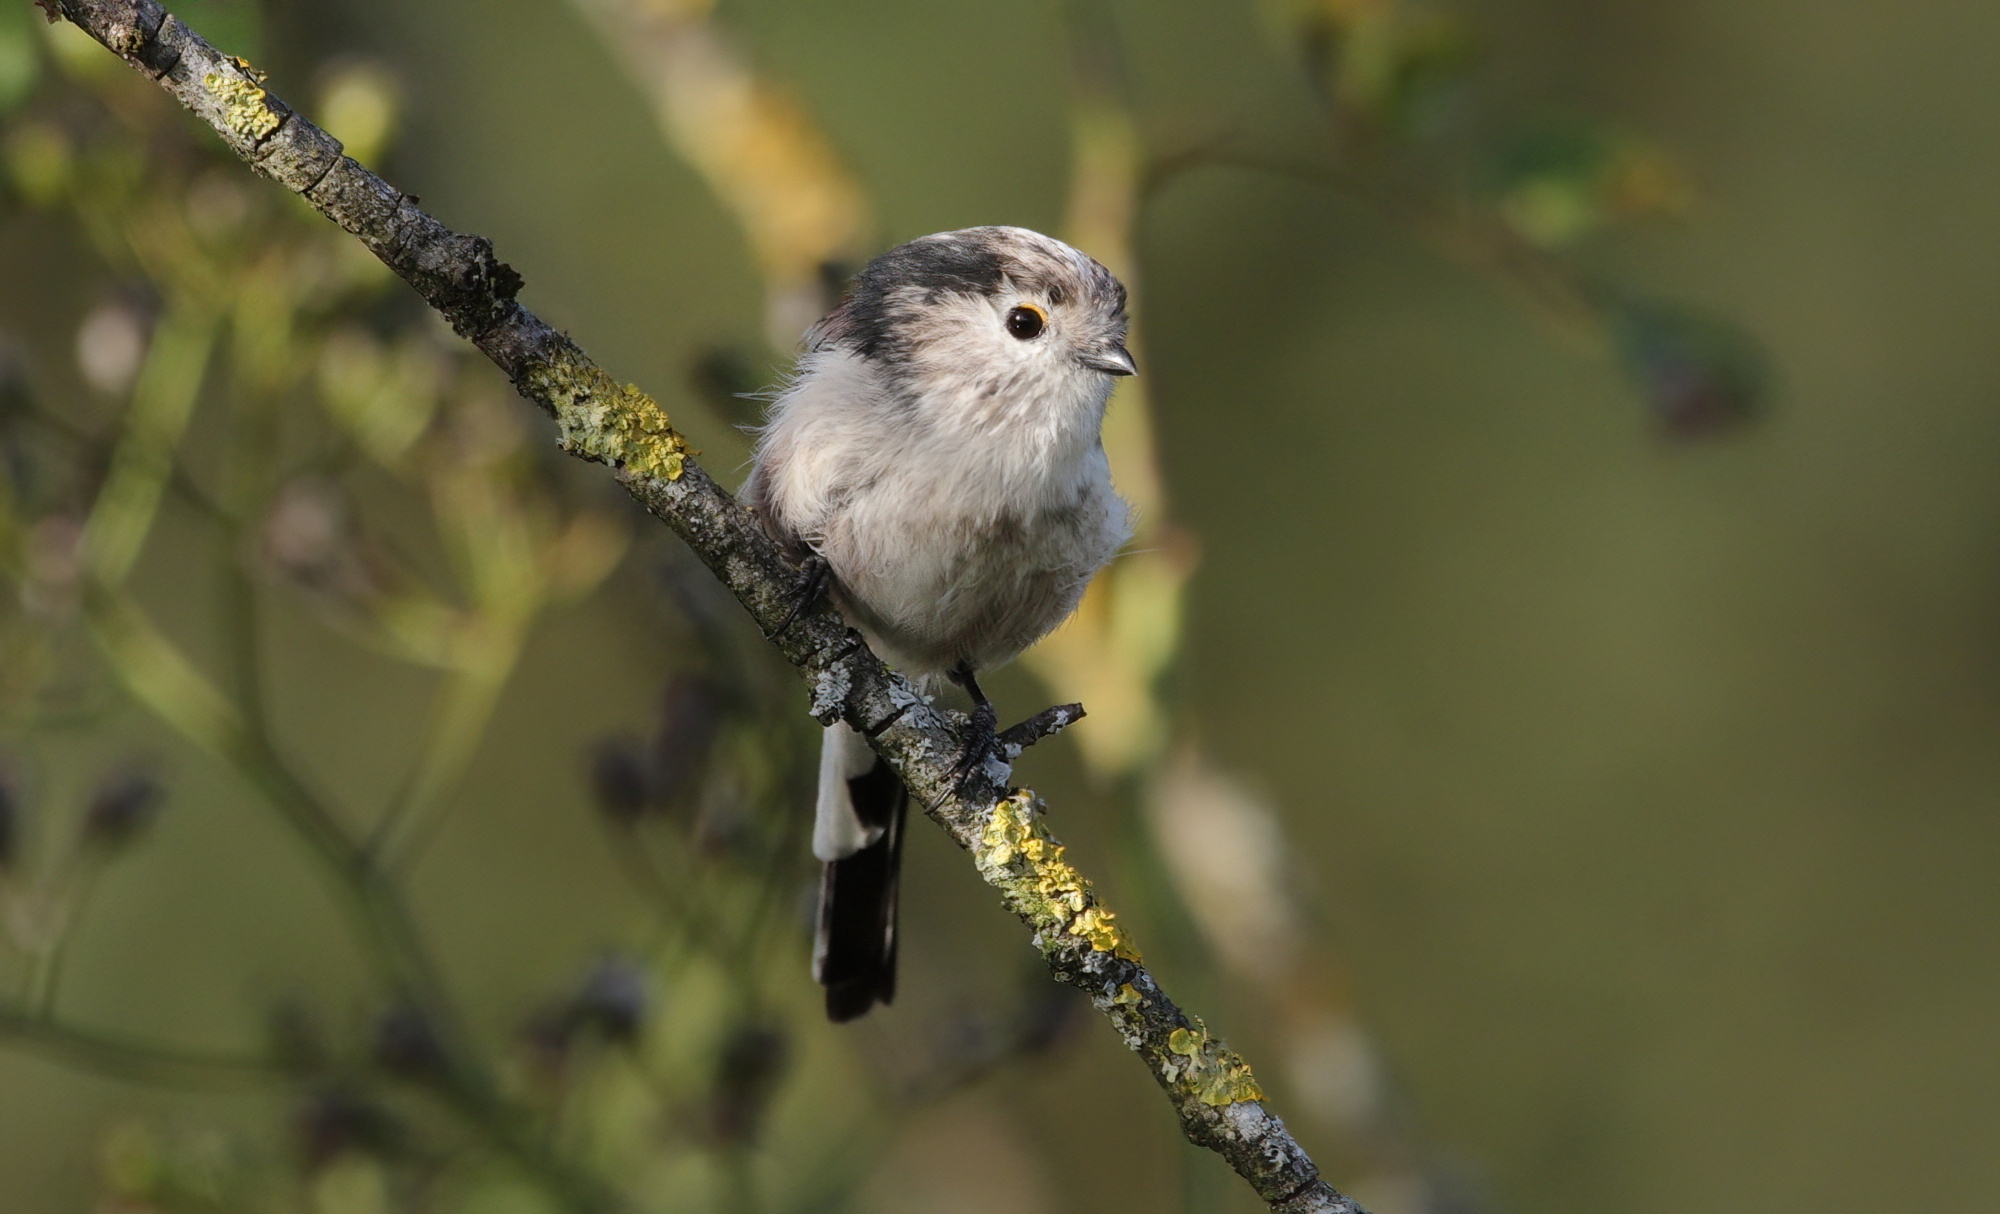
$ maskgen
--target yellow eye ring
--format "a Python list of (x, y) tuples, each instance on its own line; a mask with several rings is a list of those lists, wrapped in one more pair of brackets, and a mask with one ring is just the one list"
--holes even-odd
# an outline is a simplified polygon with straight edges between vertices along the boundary
[(1039, 335), (1047, 325), (1046, 313), (1036, 305), (1023, 303), (1015, 306), (1006, 314), (1005, 327), (1010, 334), (1021, 341), (1029, 340)]

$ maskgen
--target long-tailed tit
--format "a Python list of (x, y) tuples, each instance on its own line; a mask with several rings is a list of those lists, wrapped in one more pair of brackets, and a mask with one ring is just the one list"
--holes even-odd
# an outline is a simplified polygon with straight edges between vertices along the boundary
[[(975, 703), (971, 764), (992, 748), (994, 713), (973, 676), (1007, 661), (1062, 622), (1129, 534), (1127, 505), (1114, 491), (1101, 441), (1101, 422), (1115, 377), (1132, 374), (1123, 286), (1098, 262), (1061, 242), (1022, 228), (981, 227), (923, 237), (880, 254), (856, 277), (842, 303), (811, 330), (795, 374), (770, 407), (741, 497), (796, 557), (825, 575), (832, 602), (890, 665), (928, 686), (941, 675), (965, 687)], [(813, 848), (823, 867), (813, 966), (832, 1020), (849, 1020), (894, 997), (897, 877), (908, 793), (855, 730), (836, 722), (823, 735)]]

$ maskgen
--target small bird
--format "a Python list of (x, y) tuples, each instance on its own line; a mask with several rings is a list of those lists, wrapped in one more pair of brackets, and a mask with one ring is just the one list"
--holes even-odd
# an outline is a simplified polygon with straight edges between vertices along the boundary
[[(922, 237), (880, 254), (855, 277), (841, 303), (809, 332), (794, 375), (774, 397), (741, 496), (881, 658), (926, 688), (944, 676), (964, 688), (974, 701), (972, 738), (962, 767), (975, 767), (993, 747), (995, 716), (974, 675), (1012, 658), (1071, 614), (1091, 578), (1131, 535), (1127, 505), (1113, 489), (1100, 433), (1114, 378), (1136, 373), (1126, 347), (1125, 289), (1103, 265), (1058, 240), (1018, 227), (980, 227)], [(897, 882), (908, 792), (857, 731), (838, 722), (823, 734), (813, 844), (823, 864), (813, 962), (831, 1020), (850, 1020), (894, 998)]]

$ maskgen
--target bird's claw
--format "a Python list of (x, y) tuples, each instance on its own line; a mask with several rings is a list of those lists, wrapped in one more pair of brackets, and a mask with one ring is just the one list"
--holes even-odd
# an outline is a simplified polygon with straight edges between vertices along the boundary
[(816, 552), (809, 552), (801, 563), (802, 577), (790, 608), (779, 624), (765, 635), (766, 641), (775, 641), (782, 637), (804, 612), (824, 598), (831, 580), (831, 572), (829, 563)]
[(996, 716), (989, 703), (975, 706), (968, 728), (963, 752), (954, 767), (951, 788), (959, 796), (967, 792), (969, 783), (989, 758), (1008, 765), (1035, 743), (1063, 730), (1086, 715), (1082, 705), (1074, 703), (1050, 707), (1004, 730), (995, 730)]
[(963, 751), (953, 770), (952, 787), (956, 793), (965, 794), (975, 774), (979, 772), (988, 758), (1001, 757), (1001, 752), (996, 713), (991, 703), (983, 700), (974, 705), (965, 737)]

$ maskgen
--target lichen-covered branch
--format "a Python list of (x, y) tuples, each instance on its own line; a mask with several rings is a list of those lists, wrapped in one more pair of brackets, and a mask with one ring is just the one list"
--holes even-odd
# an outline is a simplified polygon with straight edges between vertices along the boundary
[[(655, 400), (604, 372), (574, 343), (515, 301), (521, 280), (483, 238), (454, 232), (349, 157), (337, 141), (277, 100), (251, 65), (217, 51), (152, 0), (41, 0), (165, 88), (256, 169), (293, 191), (366, 245), (496, 364), (520, 392), (554, 418), (565, 451), (607, 465), (631, 496), (680, 535), (768, 633), (788, 617), (800, 576), (751, 516), (704, 472)], [(811, 686), (812, 711), (824, 721), (842, 718), (865, 733), (1031, 931), (1055, 978), (1083, 989), (1166, 1090), (1191, 1141), (1219, 1153), (1274, 1210), (1290, 1214), (1359, 1214), (1359, 1208), (1318, 1177), (1316, 1166), (1266, 1106), (1248, 1066), (1168, 998), (1141, 963), (1138, 951), (1047, 831), (1040, 802), (1031, 792), (1006, 789), (983, 773), (965, 790), (952, 789), (963, 719), (934, 707), (872, 655), (835, 612), (821, 606), (798, 617), (774, 643)]]

